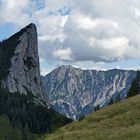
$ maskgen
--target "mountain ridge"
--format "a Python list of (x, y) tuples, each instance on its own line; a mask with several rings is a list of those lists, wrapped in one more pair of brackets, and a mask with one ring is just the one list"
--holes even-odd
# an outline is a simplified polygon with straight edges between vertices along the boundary
[(94, 70), (84, 70), (68, 65), (63, 65), (55, 69), (43, 78), (43, 90), (44, 94), (48, 99), (49, 100), (52, 107), (53, 108), (60, 113), (61, 113), (75, 120), (94, 111), (94, 108), (98, 105), (101, 107), (106, 106), (112, 98), (114, 99), (119, 93), (122, 101), (126, 96), (126, 94), (136, 74), (136, 72), (132, 70), (124, 70), (114, 69), (105, 71), (101, 70), (100, 71)]

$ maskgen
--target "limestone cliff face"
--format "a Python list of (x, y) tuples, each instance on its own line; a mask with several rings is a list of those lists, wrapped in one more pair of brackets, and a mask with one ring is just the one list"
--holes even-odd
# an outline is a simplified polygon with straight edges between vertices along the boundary
[[(14, 49), (12, 53), (13, 53), (10, 57), (10, 64), (9, 66), (7, 75), (2, 79), (1, 84), (2, 87), (8, 89), (11, 93), (17, 92), (25, 94), (31, 93), (37, 96), (41, 96), (41, 87), (40, 74), (39, 61), (38, 50), (37, 31), (36, 26), (33, 24), (31, 24), (29, 25), (8, 39), (9, 40), (12, 42), (16, 42), (16, 43), (9, 45), (10, 43), (5, 47), (13, 47)], [(5, 59), (9, 59), (9, 58), (5, 58)]]
[(106, 71), (86, 70), (84, 70), (70, 66), (62, 66), (57, 68), (47, 75), (46, 76), (42, 78), (43, 82), (43, 88), (44, 94), (47, 98), (50, 103), (52, 108), (70, 118), (75, 119), (73, 120), (78, 119), (82, 116), (84, 115), (84, 116), (94, 111), (98, 104), (101, 108), (105, 106), (110, 102), (110, 98), (115, 100), (115, 98), (120, 96), (121, 100), (123, 100), (126, 96), (128, 90), (132, 82), (135, 77), (136, 73), (135, 71), (131, 71), (115, 69), (110, 70)]

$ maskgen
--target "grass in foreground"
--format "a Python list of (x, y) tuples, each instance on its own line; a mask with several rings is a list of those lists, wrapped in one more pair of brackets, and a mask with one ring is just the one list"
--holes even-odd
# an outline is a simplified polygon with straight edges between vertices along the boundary
[(140, 95), (133, 97), (126, 100), (120, 103), (117, 103), (93, 113), (81, 121), (78, 121), (63, 127), (59, 129), (53, 133), (45, 136), (41, 139), (44, 140), (140, 140)]

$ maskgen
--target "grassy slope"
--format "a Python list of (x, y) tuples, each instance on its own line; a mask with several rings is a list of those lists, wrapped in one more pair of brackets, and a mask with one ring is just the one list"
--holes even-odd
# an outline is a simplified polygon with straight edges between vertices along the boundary
[(128, 99), (123, 102), (115, 104), (100, 110), (92, 114), (84, 119), (84, 120), (70, 124), (59, 129), (53, 133), (49, 135), (43, 136), (45, 137), (41, 139), (44, 140), (140, 140), (140, 95), (136, 96)]

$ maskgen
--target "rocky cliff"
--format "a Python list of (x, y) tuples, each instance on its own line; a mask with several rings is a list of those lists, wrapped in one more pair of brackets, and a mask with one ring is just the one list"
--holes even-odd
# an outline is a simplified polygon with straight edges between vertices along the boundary
[(8, 89), (8, 91), (12, 93), (17, 92), (21, 94), (23, 93), (26, 94), (31, 93), (38, 96), (41, 96), (41, 87), (40, 74), (39, 61), (38, 50), (37, 31), (36, 27), (34, 24), (30, 24), (24, 28), (20, 31), (12, 36), (6, 40), (2, 41), (0, 44), (0, 75), (1, 87), (4, 88)]
[(75, 68), (71, 66), (61, 66), (54, 70), (43, 78), (43, 88), (45, 96), (47, 97), (50, 102), (51, 106), (57, 111), (73, 119), (77, 119), (84, 115), (86, 115), (94, 111), (95, 107), (98, 105), (101, 107), (105, 106), (109, 103), (112, 98), (114, 99), (119, 95), (122, 100), (124, 99), (129, 88), (136, 74), (137, 73), (133, 71), (121, 70), (115, 69), (106, 71), (86, 70)]
[[(13, 129), (14, 127), (13, 134), (14, 138), (18, 139), (20, 136), (20, 139), (36, 139), (35, 137), (43, 134), (44, 133), (51, 133), (58, 128), (71, 122), (73, 120), (66, 118), (66, 117), (51, 109), (47, 102), (44, 102), (43, 99), (41, 87), (40, 73), (39, 62), (38, 49), (37, 36), (37, 32), (35, 24), (31, 24), (26, 27), (6, 40), (0, 42), (0, 116), (4, 116), (7, 120), (9, 119)], [(9, 139), (13, 139), (9, 135), (3, 136)], [(18, 135), (16, 135), (16, 130), (18, 131)], [(19, 134), (21, 130), (21, 135)]]

